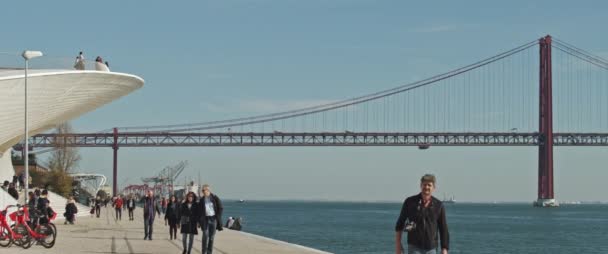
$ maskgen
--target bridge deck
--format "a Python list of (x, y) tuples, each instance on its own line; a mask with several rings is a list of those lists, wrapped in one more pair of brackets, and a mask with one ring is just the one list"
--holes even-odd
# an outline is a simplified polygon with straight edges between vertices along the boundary
[[(295, 133), (279, 132), (272, 132), (266, 133), (258, 132), (240, 133), (236, 132), (216, 133), (183, 133), (129, 132), (113, 134), (109, 133), (42, 134), (31, 136), (30, 141), (32, 147), (53, 147), (57, 144), (74, 147), (152, 147), (233, 146), (418, 146), (422, 145), (443, 146), (538, 146), (543, 138), (537, 133), (498, 132), (494, 133), (413, 133), (392, 132), (388, 133), (376, 132), (325, 132), (317, 133), (299, 132)], [(608, 133), (554, 133), (553, 138), (554, 146), (608, 146)], [(14, 147), (19, 151), (19, 147)]]

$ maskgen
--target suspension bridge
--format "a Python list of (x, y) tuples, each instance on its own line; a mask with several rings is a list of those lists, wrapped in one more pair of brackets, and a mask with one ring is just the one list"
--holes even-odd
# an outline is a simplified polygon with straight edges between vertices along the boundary
[(217, 121), (168, 125), (118, 127), (98, 133), (42, 134), (31, 137), (29, 143), (35, 148), (50, 147), (59, 142), (63, 145), (79, 147), (109, 147), (113, 149), (113, 192), (117, 193), (117, 154), (120, 147), (190, 147), (201, 146), (212, 147), (239, 146), (256, 147), (279, 146), (416, 146), (423, 150), (433, 146), (538, 146), (538, 206), (556, 205), (553, 188), (553, 146), (608, 146), (608, 60), (556, 38), (546, 36), (466, 66), (419, 81), (365, 95), (315, 106), (275, 113)]

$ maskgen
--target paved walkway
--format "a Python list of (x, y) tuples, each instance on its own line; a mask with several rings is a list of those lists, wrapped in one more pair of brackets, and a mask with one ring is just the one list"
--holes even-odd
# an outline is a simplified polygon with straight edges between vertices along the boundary
[[(56, 245), (50, 249), (46, 249), (39, 245), (35, 245), (26, 250), (14, 245), (9, 248), (0, 248), (0, 253), (58, 253), (62, 254), (81, 253), (114, 253), (135, 254), (158, 253), (182, 253), (182, 247), (181, 235), (178, 228), (178, 240), (169, 240), (168, 226), (164, 226), (164, 221), (158, 217), (155, 222), (152, 241), (143, 240), (143, 216), (141, 208), (135, 210), (135, 220), (129, 221), (127, 212), (123, 212), (121, 221), (114, 221), (114, 209), (109, 206), (101, 209), (101, 218), (78, 217), (75, 225), (64, 225), (62, 220), (55, 220), (58, 230)], [(270, 254), (276, 253), (299, 254), (328, 253), (259, 236), (226, 229), (216, 233), (213, 253), (226, 254), (251, 253), (255, 254), (259, 253)], [(201, 253), (201, 240), (202, 236), (200, 230), (194, 241), (192, 253)]]

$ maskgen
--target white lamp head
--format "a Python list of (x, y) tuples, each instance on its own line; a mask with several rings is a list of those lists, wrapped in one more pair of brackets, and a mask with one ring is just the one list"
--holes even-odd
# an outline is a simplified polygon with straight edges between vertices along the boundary
[(31, 51), (27, 50), (22, 53), (22, 57), (26, 60), (27, 60), (38, 57), (43, 56), (43, 53), (40, 51)]

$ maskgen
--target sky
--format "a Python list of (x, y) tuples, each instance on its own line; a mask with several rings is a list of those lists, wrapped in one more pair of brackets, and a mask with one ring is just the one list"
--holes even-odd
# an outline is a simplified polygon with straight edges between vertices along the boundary
[[(30, 62), (33, 67), (68, 67), (78, 51), (83, 51), (87, 59), (92, 60), (98, 55), (109, 61), (112, 70), (138, 75), (147, 81), (142, 89), (72, 121), (73, 128), (79, 132), (99, 131), (117, 126), (157, 125), (200, 122), (269, 113), (358, 96), (418, 80), (468, 64), (549, 34), (601, 56), (608, 57), (608, 35), (604, 34), (607, 3), (600, 1), (477, 1), (427, 2), (361, 0), (224, 0), (220, 1), (96, 1), (20, 1), (3, 4), (1, 52), (2, 62), (22, 65), (17, 57), (11, 58), (10, 53), (26, 49), (43, 51), (46, 56)], [(119, 153), (119, 185), (140, 183), (141, 177), (154, 175), (167, 166), (186, 159), (190, 164), (179, 179), (192, 179), (211, 184), (214, 192), (224, 198), (241, 199), (288, 199), (360, 201), (398, 201), (419, 191), (419, 177), (428, 172), (436, 174), (438, 179), (436, 197), (455, 196), (458, 200), (475, 202), (512, 201), (530, 202), (536, 198), (537, 148), (480, 147), (445, 147), (420, 150), (413, 147), (293, 148), (200, 148), (120, 148)], [(608, 200), (606, 148), (555, 148), (555, 193), (558, 200)], [(82, 156), (78, 171), (101, 173), (111, 178), (112, 150), (108, 148), (79, 149)]]

